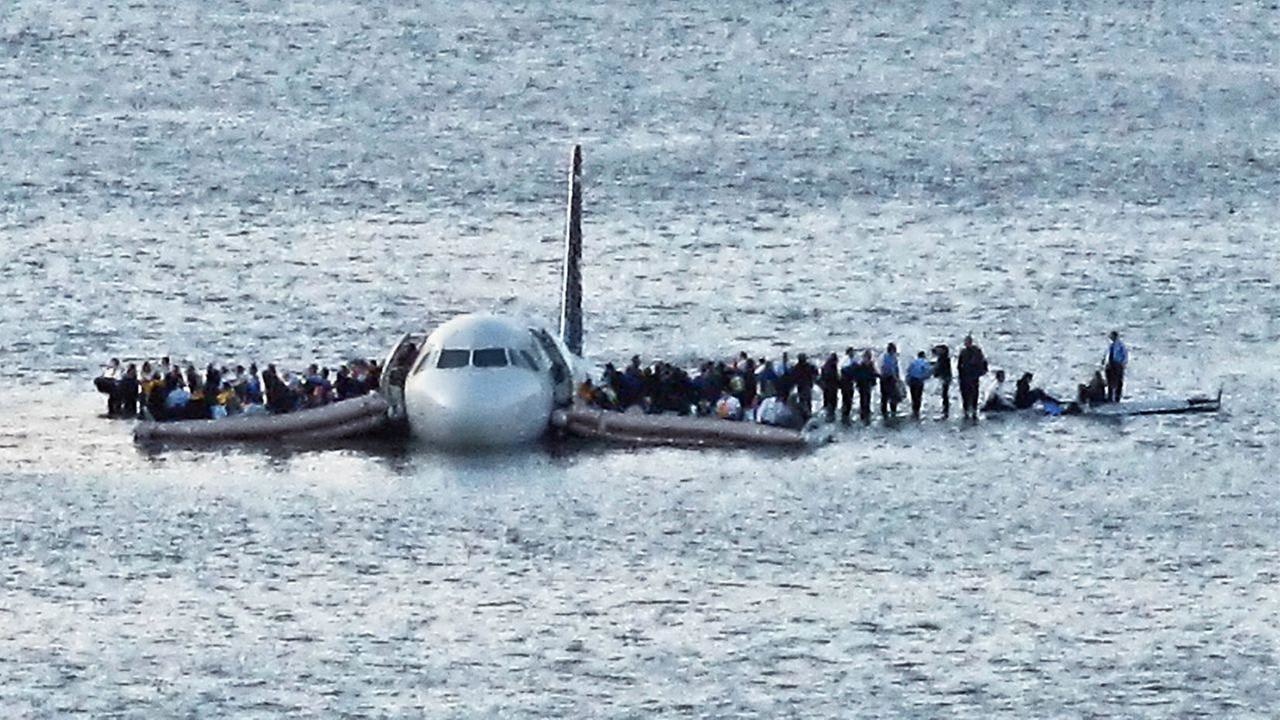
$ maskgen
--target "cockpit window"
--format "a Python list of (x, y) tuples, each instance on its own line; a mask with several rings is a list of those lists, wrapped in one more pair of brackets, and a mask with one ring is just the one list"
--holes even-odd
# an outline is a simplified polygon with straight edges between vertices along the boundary
[(440, 369), (449, 369), (465, 367), (469, 364), (471, 357), (471, 351), (459, 349), (443, 349), (440, 352), (436, 367)]
[(529, 351), (522, 349), (519, 350), (519, 354), (523, 359), (529, 369), (536, 371), (540, 371), (541, 369), (537, 361)]
[(420, 352), (418, 357), (410, 371), (409, 375), (416, 375), (426, 368), (432, 366), (435, 362), (436, 347), (428, 345)]
[(476, 367), (504, 367), (508, 365), (506, 350), (502, 348), (485, 348), (473, 351), (472, 363)]

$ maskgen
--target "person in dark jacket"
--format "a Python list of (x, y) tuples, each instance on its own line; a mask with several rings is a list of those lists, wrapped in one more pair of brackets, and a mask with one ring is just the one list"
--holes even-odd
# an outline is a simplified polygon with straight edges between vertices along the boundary
[(871, 419), (871, 393), (879, 378), (870, 349), (863, 352), (862, 361), (853, 366), (853, 378), (859, 397), (859, 417), (865, 423), (869, 423)]
[(108, 364), (104, 368), (102, 374), (93, 381), (96, 389), (107, 396), (107, 417), (116, 417), (119, 413), (119, 403), (118, 384), (122, 374), (119, 358), (111, 358)]
[(1103, 404), (1107, 402), (1107, 387), (1101, 371), (1095, 371), (1090, 381), (1086, 384), (1079, 385), (1077, 399), (1081, 405)]
[(758, 397), (757, 367), (755, 361), (750, 358), (746, 358), (739, 369), (742, 387), (741, 404), (744, 411), (749, 411), (755, 407)]
[(1107, 401), (1117, 403), (1121, 401), (1123, 394), (1124, 375), (1128, 360), (1127, 348), (1121, 340), (1118, 331), (1112, 331), (1109, 336), (1110, 343), (1103, 363), (1107, 388)]
[(186, 375), (186, 389), (193, 394), (202, 392), (204, 387), (204, 382), (199, 373), (193, 364), (188, 364)]
[(1032, 388), (1033, 374), (1029, 372), (1025, 372), (1016, 383), (1013, 405), (1018, 409), (1024, 409), (1032, 407), (1037, 402), (1046, 402), (1061, 406), (1060, 401), (1046, 393), (1042, 388)]
[(952, 363), (948, 345), (940, 344), (933, 348), (934, 363), (933, 368), (933, 377), (939, 380), (941, 385), (942, 413), (943, 418), (949, 417), (950, 404), (949, 397), (949, 391), (953, 376), (952, 371)]
[(963, 409), (966, 418), (977, 418), (980, 378), (987, 373), (988, 364), (981, 348), (974, 343), (971, 335), (964, 338), (964, 346), (959, 355), (957, 366)]
[(289, 412), (294, 409), (296, 399), (292, 390), (286, 385), (273, 364), (269, 364), (262, 374), (263, 383), (267, 408), (272, 413), (281, 414)]
[(849, 423), (852, 409), (854, 389), (854, 368), (858, 361), (853, 348), (847, 347), (845, 353), (845, 358), (839, 369), (839, 385), (841, 397), (841, 418), (843, 423)]
[(212, 406), (221, 390), (221, 371), (211, 363), (206, 368), (203, 390), (203, 397), (207, 405)]
[(819, 381), (823, 394), (823, 405), (826, 421), (834, 422), (836, 408), (840, 386), (840, 377), (838, 363), (838, 356), (834, 353), (830, 353), (819, 372)]
[(895, 343), (889, 343), (885, 352), (882, 356), (879, 370), (880, 380), (880, 410), (882, 416), (896, 415), (898, 406), (902, 396), (900, 386), (901, 381), (898, 354)]
[(129, 364), (123, 377), (118, 381), (116, 390), (118, 397), (117, 413), (119, 417), (132, 419), (138, 416), (138, 402), (140, 390), (137, 367), (135, 364)]
[(334, 383), (334, 390), (339, 401), (359, 397), (362, 393), (358, 385), (352, 377), (349, 369), (346, 365), (342, 365), (338, 369)]
[(796, 392), (801, 415), (807, 421), (812, 414), (813, 389), (818, 376), (818, 370), (807, 358), (804, 353), (800, 353), (795, 364), (788, 373), (792, 379)]
[(178, 381), (172, 371), (158, 382), (153, 384), (151, 392), (147, 395), (145, 403), (152, 420), (159, 421), (165, 421), (170, 419), (167, 404), (168, 395), (177, 385)]

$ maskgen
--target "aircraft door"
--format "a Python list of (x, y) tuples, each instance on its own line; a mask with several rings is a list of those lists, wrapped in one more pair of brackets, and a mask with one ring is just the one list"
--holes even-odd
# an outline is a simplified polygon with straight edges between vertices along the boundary
[(406, 414), (404, 398), (404, 385), (409, 371), (422, 350), (422, 344), (427, 336), (423, 333), (406, 333), (390, 350), (383, 365), (379, 390), (390, 406), (388, 414), (393, 423), (402, 423), (406, 421)]
[(551, 365), (550, 371), (553, 383), (553, 396), (556, 406), (565, 406), (572, 402), (574, 387), (572, 371), (568, 361), (560, 347), (546, 330), (539, 329), (530, 331), (549, 360)]

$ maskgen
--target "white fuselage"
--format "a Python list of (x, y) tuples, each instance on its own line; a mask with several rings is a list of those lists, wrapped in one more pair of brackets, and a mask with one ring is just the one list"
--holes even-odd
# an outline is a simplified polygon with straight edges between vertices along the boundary
[[(535, 441), (547, 431), (557, 399), (564, 399), (563, 389), (559, 393), (553, 362), (565, 363), (567, 352), (554, 359), (529, 325), (514, 319), (492, 315), (467, 315), (449, 321), (431, 333), (411, 365), (404, 383), (404, 408), (411, 435), (434, 445), (465, 447), (513, 445)], [(560, 353), (562, 345), (551, 349)]]

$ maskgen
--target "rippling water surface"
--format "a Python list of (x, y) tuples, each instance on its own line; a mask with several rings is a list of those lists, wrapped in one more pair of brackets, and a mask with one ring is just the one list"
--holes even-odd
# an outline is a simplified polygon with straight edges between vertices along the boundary
[[(1280, 281), (1280, 11), (1266, 3), (1048, 6), (1042, 4), (607, 4), (177, 3), (19, 2), (0, 12), (0, 699), (6, 716), (805, 716), (818, 717), (1271, 716), (1280, 702), (1278, 565)], [(87, 380), (107, 355), (296, 363), (381, 353), (399, 333), (475, 309), (554, 314), (567, 147), (580, 140), (587, 150), (587, 355), (598, 362), (638, 352), (682, 361), (737, 352), (820, 351), (895, 341), (911, 350), (974, 332), (995, 362), (1065, 393), (1099, 360), (1110, 328), (1123, 329), (1134, 357), (1129, 383), (1134, 396), (1225, 390), (1224, 414), (1102, 422), (1080, 419), (905, 423), (844, 430), (833, 444), (803, 455), (557, 447), (476, 459), (402, 448), (151, 450), (133, 446), (126, 423), (105, 421)]]

